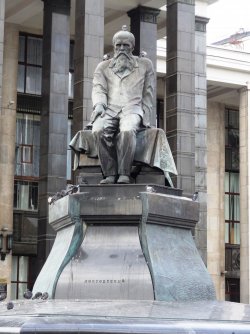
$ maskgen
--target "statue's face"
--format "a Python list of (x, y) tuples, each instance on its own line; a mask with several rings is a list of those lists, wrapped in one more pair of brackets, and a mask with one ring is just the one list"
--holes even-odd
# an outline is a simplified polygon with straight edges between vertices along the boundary
[(125, 38), (117, 38), (114, 45), (114, 50), (116, 54), (123, 52), (127, 54), (131, 54), (133, 50), (133, 46), (129, 39)]

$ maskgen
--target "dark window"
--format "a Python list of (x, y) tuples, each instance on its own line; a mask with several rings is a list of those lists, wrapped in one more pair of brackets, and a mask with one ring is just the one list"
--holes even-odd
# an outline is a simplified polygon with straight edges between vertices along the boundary
[(226, 153), (225, 160), (225, 167), (227, 171), (234, 171), (238, 172), (239, 170), (239, 112), (236, 110), (231, 110), (227, 109), (225, 112), (225, 124), (226, 122), (225, 131), (225, 148), (226, 150), (225, 155)]
[[(31, 245), (35, 245), (37, 241), (37, 231), (38, 223), (37, 212), (22, 212), (18, 211), (20, 212), (14, 212), (13, 219), (13, 224), (14, 228), (13, 235), (13, 251), (15, 254), (16, 250), (16, 243), (24, 243), (26, 247), (34, 247)], [(31, 249), (28, 253), (33, 253)]]
[(225, 198), (224, 202), (225, 218), (225, 241), (226, 245), (225, 250), (225, 264), (227, 273), (227, 277), (225, 279), (225, 296), (226, 300), (234, 302), (240, 302), (240, 248), (240, 205), (239, 164), (239, 114), (238, 110), (226, 109), (225, 112)]
[[(42, 64), (43, 42), (41, 36), (34, 35), (30, 35), (23, 33), (19, 37), (19, 47), (18, 70), (18, 76), (17, 89), (18, 93), (23, 93), (35, 95), (41, 95), (42, 83)], [(69, 67), (69, 86), (68, 90), (69, 94), (69, 98), (73, 99), (74, 75), (74, 44), (72, 41), (70, 44)]]
[(235, 302), (240, 302), (240, 280), (235, 278), (227, 278), (226, 277), (225, 286), (226, 301)]
[(23, 294), (27, 289), (32, 290), (35, 279), (35, 272), (33, 269), (35, 265), (36, 261), (36, 257), (32, 256), (21, 256), (13, 255), (12, 258), (11, 282), (11, 299), (24, 299)]
[(14, 299), (23, 299), (23, 293), (27, 290), (28, 286), (28, 275), (29, 257), (25, 256), (12, 256), (12, 261), (11, 282), (11, 298)]
[(28, 211), (37, 211), (38, 207), (38, 182), (34, 182), (19, 180), (15, 180), (14, 183), (14, 209)]
[(240, 204), (239, 181), (239, 173), (233, 172), (226, 172), (225, 175), (225, 224), (226, 222), (225, 229), (225, 242), (231, 244), (240, 244)]
[(73, 99), (74, 95), (74, 45), (72, 41), (70, 44), (70, 51), (69, 68), (69, 98), (72, 99)]
[(40, 116), (32, 114), (17, 113), (16, 124), (16, 168), (15, 175), (19, 177), (28, 177), (39, 178), (39, 166), (40, 144)]
[(225, 248), (225, 269), (227, 272), (227, 276), (228, 274), (233, 278), (239, 278), (240, 272), (240, 245), (231, 245), (227, 244)]
[(164, 128), (164, 101), (159, 99), (157, 99), (157, 128), (165, 129)]
[(240, 202), (239, 179), (239, 114), (238, 110), (226, 109), (225, 114), (225, 181), (225, 242), (229, 244), (240, 244)]
[(17, 96), (17, 112), (20, 113), (26, 113), (40, 115), (41, 113), (42, 105), (42, 101), (41, 96), (30, 95), (24, 94), (20, 94), (20, 92)]
[(19, 53), (18, 74), (18, 78), (17, 91), (21, 93), (33, 94), (40, 95), (41, 93), (42, 71), (42, 38), (38, 36), (28, 35), (19, 35)]

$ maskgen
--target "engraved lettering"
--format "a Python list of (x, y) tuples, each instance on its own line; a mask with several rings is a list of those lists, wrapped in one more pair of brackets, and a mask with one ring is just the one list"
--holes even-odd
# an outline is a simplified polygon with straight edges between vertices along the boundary
[(112, 280), (108, 279), (98, 280), (92, 279), (84, 280), (85, 285), (86, 283), (99, 284), (107, 284), (105, 283), (112, 284), (118, 284), (125, 283), (125, 279), (123, 278), (124, 279)]

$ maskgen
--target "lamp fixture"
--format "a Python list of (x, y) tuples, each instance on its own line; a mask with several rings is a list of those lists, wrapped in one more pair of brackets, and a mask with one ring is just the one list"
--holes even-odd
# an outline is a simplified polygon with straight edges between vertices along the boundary
[(0, 251), (2, 251), (3, 245), (3, 235), (1, 232), (0, 237)]
[(1, 261), (4, 261), (6, 257), (7, 253), (8, 255), (12, 249), (13, 239), (13, 235), (11, 234), (7, 234), (8, 228), (3, 228), (1, 229), (0, 238), (0, 257)]

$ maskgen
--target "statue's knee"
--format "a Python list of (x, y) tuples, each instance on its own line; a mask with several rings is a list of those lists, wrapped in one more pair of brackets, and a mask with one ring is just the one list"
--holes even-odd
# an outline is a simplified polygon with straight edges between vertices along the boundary
[(114, 140), (114, 132), (111, 132), (107, 130), (104, 130), (100, 136), (100, 137), (102, 140), (110, 142)]
[(136, 130), (134, 129), (122, 129), (121, 131), (120, 129), (120, 134), (122, 137), (126, 137), (135, 136), (136, 134)]
[(92, 131), (92, 135), (97, 138), (98, 138), (102, 135), (103, 131), (103, 129), (94, 129), (93, 127)]

